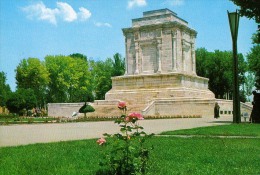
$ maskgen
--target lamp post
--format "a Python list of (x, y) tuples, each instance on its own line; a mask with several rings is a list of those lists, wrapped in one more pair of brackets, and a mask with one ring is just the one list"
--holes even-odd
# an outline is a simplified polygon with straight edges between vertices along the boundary
[(228, 15), (230, 28), (233, 44), (233, 123), (241, 123), (240, 105), (239, 92), (238, 72), (238, 66), (237, 49), (237, 41), (239, 22), (239, 15), (236, 10), (236, 12), (229, 13), (227, 10)]

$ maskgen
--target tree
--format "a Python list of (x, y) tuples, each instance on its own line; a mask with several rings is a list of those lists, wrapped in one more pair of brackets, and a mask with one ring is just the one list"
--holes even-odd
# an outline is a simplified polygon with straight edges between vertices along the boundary
[(239, 12), (241, 16), (244, 16), (250, 19), (254, 19), (258, 25), (257, 38), (259, 38), (255, 41), (258, 43), (260, 43), (260, 27), (259, 29), (260, 23), (260, 1), (258, 0), (231, 0), (233, 3), (240, 7)]
[(209, 52), (204, 48), (200, 48), (196, 50), (196, 58), (197, 74), (200, 76), (209, 78), (209, 89), (214, 93), (217, 98), (224, 98), (224, 94), (229, 92), (232, 91), (231, 83), (232, 81), (232, 67), (231, 69), (232, 54), (231, 54), (227, 52), (222, 52), (217, 50), (214, 52)]
[(250, 51), (247, 55), (248, 64), (249, 70), (250, 72), (254, 73), (256, 81), (255, 79), (255, 85), (257, 89), (260, 89), (260, 44), (257, 44), (253, 46)]
[(249, 98), (252, 94), (253, 89), (255, 84), (255, 77), (253, 73), (251, 72), (247, 72), (246, 75), (245, 79), (246, 78), (243, 89), (244, 89), (245, 93), (245, 96), (248, 98), (245, 100), (250, 101), (250, 98)]
[(76, 57), (64, 56), (61, 55), (57, 56), (45, 56), (45, 62), (46, 66), (50, 74), (50, 82), (48, 88), (48, 101), (53, 103), (70, 102), (76, 102), (85, 101), (86, 98), (90, 100), (93, 99), (91, 83), (91, 78), (88, 63), (86, 59), (79, 59)]
[(112, 64), (113, 64), (113, 67), (112, 76), (120, 76), (124, 74), (125, 72), (125, 62), (124, 60), (119, 53), (117, 53), (113, 56), (114, 60)]
[(240, 7), (239, 11), (240, 15), (248, 17), (249, 19), (253, 19), (257, 22), (255, 23), (260, 23), (260, 2), (257, 0), (231, 0), (232, 2), (238, 6), (240, 6)]
[[(196, 50), (196, 55), (197, 61), (196, 59), (197, 74), (200, 76), (209, 78), (209, 89), (215, 94), (216, 98), (224, 98), (228, 93), (228, 96), (232, 95), (233, 89), (233, 82), (232, 75), (233, 77), (232, 68), (232, 52), (228, 51), (222, 51), (216, 50), (213, 52), (209, 52), (204, 48), (200, 48)], [(242, 54), (238, 54), (239, 66), (239, 80), (240, 84), (244, 83), (245, 79), (246, 64), (245, 62)]]
[(36, 99), (36, 95), (35, 97), (34, 92), (32, 89), (28, 89), (20, 88), (18, 90), (12, 93), (11, 94), (9, 98), (6, 103), (8, 110), (12, 113), (19, 113), (24, 109), (29, 110), (36, 106), (37, 101)]
[(81, 60), (87, 61), (87, 56), (84, 55), (79, 53), (74, 53), (68, 56), (70, 56), (70, 57), (78, 59), (76, 58), (81, 59), (83, 59)]
[(37, 100), (37, 106), (44, 106), (46, 103), (46, 89), (50, 79), (49, 78), (49, 74), (43, 62), (42, 62), (37, 58), (30, 58), (26, 59), (23, 59), (19, 64), (16, 69), (16, 81), (18, 90), (20, 88), (29, 89), (33, 90)]
[(6, 104), (6, 100), (7, 102), (8, 97), (11, 93), (12, 92), (9, 85), (7, 84), (6, 83), (6, 74), (4, 72), (0, 72), (0, 106), (5, 106)]
[(92, 85), (95, 96), (95, 99), (102, 100), (100, 99), (105, 99), (105, 93), (109, 91), (112, 87), (112, 82), (111, 78), (113, 69), (113, 63), (112, 59), (109, 58), (104, 61), (96, 61), (96, 62), (92, 60), (90, 62), (91, 69)]
[(86, 117), (86, 113), (93, 112), (96, 110), (90, 105), (85, 102), (85, 104), (79, 109), (79, 113), (84, 113), (84, 117)]

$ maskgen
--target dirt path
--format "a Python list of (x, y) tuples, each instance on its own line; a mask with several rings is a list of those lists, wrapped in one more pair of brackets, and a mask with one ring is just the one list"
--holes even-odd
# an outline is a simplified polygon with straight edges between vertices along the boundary
[[(13, 146), (30, 144), (37, 143), (42, 143), (62, 141), (88, 139), (101, 137), (103, 133), (115, 133), (119, 131), (119, 127), (111, 121), (107, 121), (105, 122), (91, 122), (69, 123), (45, 124), (30, 124), (16, 125), (0, 126), (0, 147), (7, 146)], [(204, 117), (205, 118), (183, 119), (170, 119), (150, 120), (146, 120), (140, 121), (142, 125), (147, 133), (153, 133), (157, 134), (163, 131), (186, 129), (205, 126), (219, 125), (231, 123), (232, 119), (231, 117), (222, 117), (219, 119), (208, 118)]]

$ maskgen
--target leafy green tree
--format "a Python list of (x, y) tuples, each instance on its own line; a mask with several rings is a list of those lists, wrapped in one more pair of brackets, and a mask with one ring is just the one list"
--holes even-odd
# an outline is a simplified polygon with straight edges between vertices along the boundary
[(50, 78), (51, 80), (48, 87), (48, 102), (76, 102), (85, 101), (85, 99), (93, 99), (91, 83), (91, 78), (88, 63), (86, 59), (79, 59), (74, 55), (73, 57), (60, 55), (58, 56), (45, 56), (45, 62), (46, 66), (50, 74)]
[(4, 72), (0, 72), (0, 106), (5, 106), (6, 104), (6, 100), (7, 102), (8, 97), (11, 93), (12, 92), (9, 85), (7, 84), (6, 83), (6, 74)]
[(84, 113), (84, 117), (86, 117), (86, 113), (93, 112), (96, 110), (90, 105), (85, 102), (85, 104), (79, 109), (79, 113)]
[(105, 99), (105, 95), (112, 87), (112, 82), (111, 77), (116, 76), (120, 76), (124, 74), (125, 70), (125, 65), (124, 58), (118, 53), (116, 53), (113, 57), (113, 58), (114, 59), (108, 58), (104, 61), (95, 61), (91, 60), (90, 62), (92, 82), (93, 82), (93, 90), (95, 97), (95, 99), (102, 100), (100, 99)]
[(233, 3), (240, 7), (239, 12), (241, 16), (244, 16), (250, 19), (254, 19), (258, 26), (257, 36), (255, 41), (256, 43), (260, 43), (260, 27), (259, 29), (260, 23), (260, 1), (258, 0), (231, 0)]
[[(200, 76), (209, 78), (209, 89), (214, 92), (216, 98), (224, 98), (225, 94), (230, 94), (232, 97), (233, 87), (233, 74), (232, 63), (233, 65), (232, 56), (232, 52), (228, 51), (222, 51), (216, 50), (213, 52), (209, 52), (204, 48), (200, 48), (196, 50), (196, 58), (197, 74)], [(242, 54), (238, 54), (239, 66), (239, 78), (240, 84), (244, 83), (245, 79), (246, 65)]]
[(250, 19), (255, 19), (256, 23), (260, 23), (260, 2), (257, 0), (231, 0), (232, 2), (238, 6), (240, 6), (240, 7), (239, 11), (240, 15), (248, 17)]
[(249, 63), (248, 69), (253, 73), (254, 73), (256, 81), (255, 79), (255, 85), (257, 89), (260, 89), (260, 44), (257, 44), (253, 46), (250, 51), (247, 55), (248, 65)]
[(243, 89), (244, 89), (247, 102), (248, 101), (250, 101), (250, 97), (252, 94), (253, 89), (255, 84), (255, 77), (253, 73), (249, 72), (247, 72), (246, 75), (245, 80), (246, 78), (244, 85)]
[(205, 48), (199, 48), (197, 49), (196, 50), (196, 69), (197, 75), (204, 77), (208, 77), (209, 71), (209, 67), (208, 69), (211, 60), (210, 60), (212, 56), (212, 53), (208, 52)]
[(232, 73), (230, 68), (229, 68), (231, 64), (231, 55), (226, 52), (217, 51), (213, 52), (209, 52), (204, 48), (200, 48), (196, 50), (196, 56), (197, 60), (196, 62), (197, 70), (197, 74), (200, 76), (209, 78), (209, 89), (214, 93), (217, 98), (223, 98), (225, 93), (232, 91), (231, 85), (232, 79)]
[(260, 30), (258, 33), (254, 33), (251, 38), (252, 40), (252, 44), (260, 44)]
[(120, 76), (124, 74), (125, 72), (125, 62), (121, 55), (118, 53), (117, 53), (113, 56), (114, 60), (112, 64), (113, 64), (113, 67), (112, 76)]
[(16, 69), (16, 76), (17, 88), (31, 89), (33, 90), (37, 100), (37, 105), (40, 106), (44, 106), (46, 103), (46, 89), (50, 79), (49, 78), (49, 74), (43, 62), (42, 62), (37, 58), (30, 58), (26, 59), (23, 59), (19, 64)]
[(112, 82), (111, 78), (113, 69), (113, 63), (112, 59), (109, 58), (104, 61), (96, 61), (96, 62), (92, 60), (90, 62), (91, 69), (92, 85), (95, 96), (95, 99), (102, 100), (100, 99), (105, 99), (105, 93), (108, 91), (112, 88)]
[(8, 110), (12, 113), (19, 113), (24, 109), (29, 110), (36, 106), (37, 100), (33, 90), (28, 88), (29, 89), (20, 88), (15, 91), (16, 92), (11, 93), (11, 94), (9, 98), (6, 103)]
[(74, 53), (68, 56), (70, 56), (70, 57), (74, 58), (83, 59), (81, 60), (87, 61), (87, 56), (84, 55), (79, 53)]

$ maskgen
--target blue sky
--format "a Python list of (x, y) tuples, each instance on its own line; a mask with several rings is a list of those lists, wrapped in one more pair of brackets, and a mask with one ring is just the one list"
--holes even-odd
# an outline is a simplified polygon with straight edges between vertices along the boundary
[[(38, 58), (44, 60), (45, 55), (68, 55), (74, 53), (81, 53), (92, 59), (101, 60), (111, 57), (118, 52), (125, 58), (124, 37), (122, 33), (122, 28), (131, 27), (131, 19), (142, 17), (142, 13), (145, 11), (167, 8), (177, 13), (179, 17), (187, 21), (190, 27), (197, 31), (196, 48), (205, 47), (208, 51), (221, 50), (232, 50), (232, 43), (227, 14), (227, 10), (234, 12), (237, 8), (233, 3), (228, 0), (62, 0), (58, 1), (52, 0), (0, 0), (0, 71), (7, 73), (7, 82), (15, 91), (15, 70), (22, 59), (32, 57)], [(240, 19), (238, 39), (238, 52), (242, 53), (246, 55), (252, 46), (251, 41), (251, 37), (258, 27), (253, 20), (242, 17)]]

